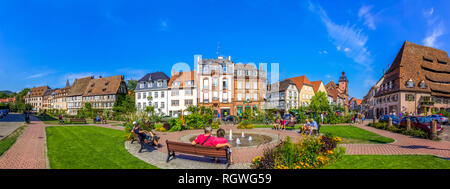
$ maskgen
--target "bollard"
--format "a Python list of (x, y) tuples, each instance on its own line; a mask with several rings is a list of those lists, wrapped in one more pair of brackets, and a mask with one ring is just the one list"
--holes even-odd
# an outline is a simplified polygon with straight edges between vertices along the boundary
[(434, 120), (432, 120), (431, 125), (430, 132), (431, 130), (430, 134), (430, 138), (432, 139), (435, 139), (437, 136), (437, 130), (436, 121)]
[(411, 121), (408, 117), (406, 120), (406, 129), (408, 132), (411, 128)]
[(388, 125), (389, 127), (392, 126), (392, 118), (390, 116), (388, 119)]

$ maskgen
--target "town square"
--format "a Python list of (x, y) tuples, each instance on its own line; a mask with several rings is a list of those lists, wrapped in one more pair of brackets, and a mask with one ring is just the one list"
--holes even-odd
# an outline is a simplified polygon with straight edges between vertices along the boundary
[[(116, 169), (249, 170), (254, 171), (280, 169), (319, 169), (323, 171), (339, 169), (387, 169), (450, 170), (450, 59), (448, 55), (450, 38), (444, 27), (449, 24), (449, 1), (412, 1), (360, 2), (309, 1), (296, 2), (261, 1), (255, 2), (240, 1), (227, 3), (219, 1), (195, 2), (103, 2), (96, 4), (89, 1), (75, 2), (0, 2), (0, 15), (12, 18), (0, 20), (0, 169), (94, 169), (107, 170)], [(178, 183), (213, 182), (209, 176), (203, 177), (182, 173)], [(252, 179), (270, 182), (271, 178), (257, 175)]]

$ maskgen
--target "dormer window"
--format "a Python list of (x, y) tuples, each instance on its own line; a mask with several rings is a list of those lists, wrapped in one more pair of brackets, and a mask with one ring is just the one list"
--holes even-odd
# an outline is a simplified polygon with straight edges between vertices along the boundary
[(427, 57), (426, 58), (424, 55), (423, 60), (427, 62), (433, 63), (433, 60), (431, 58)]
[(412, 79), (409, 79), (406, 83), (406, 87), (409, 88), (414, 88), (415, 85)]
[(423, 89), (426, 89), (427, 87), (427, 86), (424, 80), (423, 80), (419, 83), (419, 87)]
[(446, 66), (447, 62), (440, 60), (438, 60), (438, 63), (441, 64), (445, 64)]
[(110, 82), (109, 81), (105, 83), (105, 86), (108, 86)]
[(106, 90), (106, 88), (103, 88), (102, 91), (105, 92)]

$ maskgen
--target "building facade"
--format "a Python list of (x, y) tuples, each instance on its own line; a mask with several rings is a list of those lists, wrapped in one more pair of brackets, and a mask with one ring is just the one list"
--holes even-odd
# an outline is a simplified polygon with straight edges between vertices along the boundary
[(284, 81), (278, 83), (272, 84), (268, 86), (267, 102), (268, 106), (265, 107), (268, 109), (275, 109), (279, 110), (284, 113), (288, 113), (289, 110), (298, 108), (299, 104), (298, 96), (299, 92), (295, 83), (290, 80), (282, 80)]
[(118, 95), (125, 95), (128, 93), (125, 81), (124, 80), (124, 76), (120, 75), (108, 77), (100, 77), (96, 79), (91, 79), (88, 84), (87, 88), (83, 94), (82, 101), (83, 105), (90, 102), (92, 109), (97, 109), (112, 110), (115, 103), (118, 98)]
[(67, 113), (71, 115), (76, 115), (79, 109), (81, 109), (83, 105), (83, 95), (87, 88), (91, 80), (94, 79), (94, 76), (90, 76), (88, 77), (76, 79), (72, 85), (67, 91), (66, 101), (67, 103)]
[(219, 117), (230, 115), (236, 115), (233, 105), (233, 98), (234, 87), (233, 76), (234, 64), (231, 60), (230, 56), (224, 60), (224, 57), (220, 56), (216, 59), (203, 59), (199, 56), (197, 56), (196, 63), (196, 72), (198, 84), (198, 97), (199, 99), (198, 104), (201, 106), (211, 107), (216, 115)]
[(402, 114), (429, 115), (433, 111), (445, 110), (449, 111), (450, 89), (450, 60), (446, 52), (438, 49), (424, 46), (405, 41), (393, 62), (388, 69), (383, 75), (384, 79), (381, 84), (376, 90), (375, 95), (375, 112), (377, 116), (385, 114)]
[(266, 73), (261, 64), (258, 69), (255, 64), (234, 64), (233, 81), (234, 85), (233, 102), (233, 106), (234, 112), (238, 115), (242, 114), (246, 109), (256, 110), (261, 108), (261, 105), (264, 100), (266, 94), (267, 84)]
[(182, 111), (185, 116), (187, 112), (185, 112), (186, 108), (192, 105), (197, 107), (197, 95), (198, 93), (197, 88), (197, 84), (196, 80), (195, 71), (179, 72), (172, 71), (171, 77), (168, 86), (169, 90), (168, 94), (168, 115), (175, 117), (179, 117)]
[(135, 92), (136, 103), (136, 107), (138, 111), (144, 111), (147, 106), (152, 106), (155, 108), (155, 112), (161, 115), (168, 115), (168, 94), (169, 96), (168, 84), (170, 79), (167, 75), (162, 72), (156, 72), (152, 73), (147, 74), (139, 80), (138, 80)]
[(299, 106), (309, 106), (310, 103), (312, 98), (315, 94), (313, 84), (308, 80), (306, 76), (301, 76), (297, 77), (290, 78), (287, 80), (291, 80), (294, 84), (295, 83), (299, 92), (298, 99)]
[(65, 87), (60, 89), (56, 89), (52, 94), (51, 101), (51, 108), (54, 109), (62, 110), (66, 110), (68, 109), (67, 100), (67, 96), (70, 89), (70, 85), (69, 87)]
[(51, 87), (45, 86), (40, 86), (42, 87), (37, 87), (31, 88), (27, 95), (25, 97), (25, 102), (26, 104), (30, 104), (33, 108), (33, 111), (38, 111), (42, 109), (43, 109), (43, 103), (44, 105), (43, 99), (44, 101), (44, 96), (46, 93), (50, 88)]

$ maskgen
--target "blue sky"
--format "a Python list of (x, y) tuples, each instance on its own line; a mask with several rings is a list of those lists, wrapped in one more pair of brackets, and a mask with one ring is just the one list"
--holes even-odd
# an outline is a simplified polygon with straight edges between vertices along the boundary
[(235, 62), (251, 62), (280, 63), (280, 79), (297, 76), (305, 75), (311, 80), (322, 80), (325, 84), (331, 80), (337, 81), (343, 69), (350, 82), (350, 95), (361, 99), (373, 83), (379, 79), (382, 73), (392, 61), (405, 40), (449, 51), (450, 1), (442, 0), (332, 1), (319, 0), (289, 1), (260, 0), (222, 1), (113, 1), (75, 0), (56, 1), (42, 0), (37, 1), (11, 0), (0, 1), (0, 90), (18, 91), (26, 87), (48, 85), (53, 88), (63, 87), (67, 78), (72, 83), (75, 78), (91, 75), (111, 76), (120, 74), (125, 75), (127, 79), (138, 79), (149, 72), (162, 71), (169, 75), (173, 63), (185, 62), (193, 66), (194, 55), (200, 54), (205, 58), (214, 58), (219, 44), (219, 54), (226, 56), (230, 55)]

